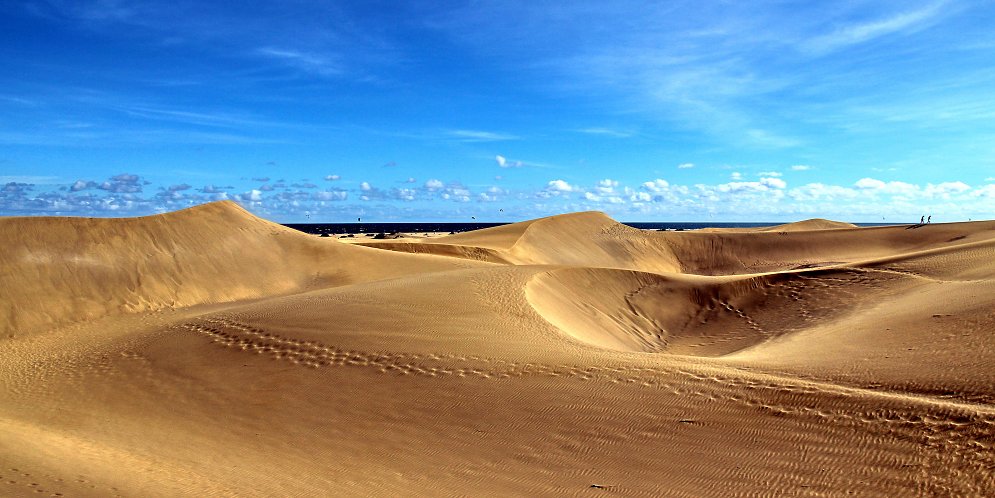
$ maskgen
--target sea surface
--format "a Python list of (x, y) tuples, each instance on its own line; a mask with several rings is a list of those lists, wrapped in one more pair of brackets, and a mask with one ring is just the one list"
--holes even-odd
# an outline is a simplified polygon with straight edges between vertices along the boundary
[[(373, 233), (413, 233), (430, 232), (457, 233), (505, 225), (510, 223), (454, 223), (432, 222), (382, 223), (357, 223), (313, 223), (303, 224), (299, 223), (285, 224), (285, 226), (307, 233), (320, 235), (324, 234)], [(646, 230), (671, 230), (675, 231), (692, 230), (704, 228), (746, 228), (772, 226), (783, 224), (783, 222), (623, 222), (624, 224), (634, 228)], [(894, 223), (858, 223), (857, 226), (877, 226), (894, 225)]]

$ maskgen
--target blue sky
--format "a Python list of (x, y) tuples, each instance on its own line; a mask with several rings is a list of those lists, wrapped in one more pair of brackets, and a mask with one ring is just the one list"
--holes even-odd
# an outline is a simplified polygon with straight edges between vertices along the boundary
[(564, 212), (597, 209), (625, 221), (786, 221), (818, 216), (851, 221), (909, 221), (931, 212), (939, 222), (995, 217), (995, 4), (986, 1), (712, 2), (502, 2), (253, 2), (61, 0), (4, 3), (0, 10), (0, 146), (0, 215), (134, 216), (172, 210), (216, 199), (234, 199), (259, 215), (278, 221), (468, 221), (513, 221)]

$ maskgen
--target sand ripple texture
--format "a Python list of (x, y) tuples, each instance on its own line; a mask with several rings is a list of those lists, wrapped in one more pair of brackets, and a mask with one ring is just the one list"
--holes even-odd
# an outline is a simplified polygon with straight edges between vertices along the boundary
[(568, 214), (456, 235), (384, 240), (314, 238), (258, 218), (224, 201), (165, 215), (131, 219), (0, 218), (0, 496), (993, 496), (995, 490), (995, 222), (861, 228), (820, 219), (760, 229), (642, 232), (595, 212)]

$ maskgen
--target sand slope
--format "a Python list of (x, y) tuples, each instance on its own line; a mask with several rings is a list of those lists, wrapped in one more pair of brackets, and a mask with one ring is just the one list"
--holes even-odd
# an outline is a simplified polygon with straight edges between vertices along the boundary
[(372, 496), (426, 495), (790, 496), (986, 496), (995, 491), (995, 222), (859, 229), (818, 220), (767, 231), (664, 233), (631, 230), (596, 212), (565, 215), (441, 238), (361, 247), (293, 232), (250, 215), (233, 204), (214, 204), (166, 215), (118, 220), (2, 218), (4, 335), (0, 336), (0, 494), (12, 496), (299, 495)]
[(0, 330), (26, 333), (46, 326), (95, 318), (122, 311), (144, 311), (261, 297), (319, 287), (352, 283), (417, 272), (472, 266), (474, 263), (423, 257), (389, 258), (379, 252), (353, 246), (324, 244), (300, 232), (254, 217), (232, 201), (222, 201), (163, 215), (131, 219), (61, 218), (0, 218), (0, 233), (4, 246), (0, 256)]
[(697, 231), (709, 233), (735, 233), (758, 232), (780, 232), (803, 231), (821, 230), (847, 228), (857, 228), (858, 225), (819, 218), (815, 218), (806, 220), (779, 225), (748, 228), (705, 228)]
[[(528, 221), (466, 233), (422, 240), (416, 243), (364, 242), (368, 246), (405, 252), (414, 252), (466, 257), (520, 265), (555, 264), (596, 266), (666, 272), (679, 271), (679, 263), (666, 244), (656, 243), (651, 233), (636, 230), (617, 222), (600, 212), (581, 212)], [(487, 254), (478, 258), (478, 254)]]

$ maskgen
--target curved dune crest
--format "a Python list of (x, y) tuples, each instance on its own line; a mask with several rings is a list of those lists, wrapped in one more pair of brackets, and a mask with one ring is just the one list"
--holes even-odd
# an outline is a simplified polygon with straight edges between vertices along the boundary
[(464, 245), (454, 244), (406, 241), (402, 241), (378, 242), (358, 242), (350, 245), (363, 246), (405, 253), (424, 254), (503, 264), (511, 264), (506, 255), (501, 251), (485, 246)]
[(791, 232), (842, 229), (859, 228), (857, 225), (845, 222), (830, 220), (822, 218), (814, 218), (805, 220), (778, 225), (743, 228), (718, 228), (710, 227), (697, 230), (697, 232), (714, 233), (739, 233), (762, 232)]
[(598, 267), (630, 269), (655, 272), (674, 272), (680, 270), (680, 265), (668, 246), (653, 240), (646, 232), (626, 226), (599, 212), (583, 212), (544, 218), (528, 225), (515, 245), (508, 251), (519, 264), (537, 264), (580, 265)]
[(956, 247), (975, 242), (995, 239), (995, 222), (982, 222), (939, 224), (921, 226), (897, 226), (804, 230), (748, 231), (700, 231), (655, 233), (659, 240), (669, 245), (684, 272), (705, 275), (743, 274), (790, 270), (848, 264), (900, 255), (913, 255), (920, 252), (945, 247)]
[(397, 251), (435, 254), (521, 265), (540, 264), (563, 265), (578, 265), (657, 272), (669, 272), (680, 271), (680, 265), (668, 245), (654, 238), (651, 233), (631, 228), (612, 219), (603, 213), (593, 211), (560, 215), (411, 243), (380, 242), (362, 244), (372, 247)]
[(540, 218), (467, 232), (453, 234), (435, 239), (424, 240), (425, 244), (455, 245), (487, 248), (501, 251), (511, 249), (530, 226), (544, 219)]
[(549, 496), (588, 494), (653, 497), (754, 495), (989, 496), (995, 488), (995, 372), (995, 222), (850, 228), (815, 219), (770, 230), (660, 232), (633, 230), (598, 212), (562, 215), (441, 238), (385, 241), (372, 248), (304, 234), (257, 218), (233, 203), (215, 203), (168, 214), (132, 219), (0, 218), (0, 496), (384, 495)]
[(956, 247), (968, 243), (995, 239), (995, 222), (983, 222), (861, 228), (846, 223), (817, 219), (758, 229), (709, 229), (680, 232), (665, 232), (638, 230), (617, 222), (601, 212), (582, 212), (553, 216), (466, 233), (410, 242), (363, 242), (366, 246), (401, 252), (421, 253), (508, 264), (541, 264), (612, 268), (661, 273), (682, 273), (704, 275), (724, 275), (747, 274), (830, 266), (907, 255), (942, 247)]
[[(526, 285), (526, 295), (529, 302), (541, 316), (566, 334), (584, 343), (610, 350), (640, 352), (658, 352), (666, 350), (671, 334), (678, 329), (682, 329), (695, 312), (690, 293), (676, 282), (660, 275), (626, 270), (592, 269), (571, 269), (554, 270), (537, 275)], [(647, 293), (653, 293), (653, 305), (647, 309), (639, 307), (635, 302)]]
[[(540, 315), (567, 335), (593, 346), (619, 351), (664, 353), (712, 357), (736, 353), (805, 329), (823, 321), (840, 317), (859, 309), (862, 303), (847, 299), (851, 293), (859, 291), (870, 297), (876, 295), (875, 289), (863, 288), (866, 277), (862, 272), (844, 269), (807, 270), (803, 272), (709, 278), (674, 274), (664, 275), (624, 270), (592, 268), (560, 268), (536, 275), (526, 287), (527, 299)], [(892, 280), (912, 277), (891, 276)]]
[(233, 202), (221, 201), (170, 213), (137, 218), (104, 219), (98, 218), (44, 217), (0, 218), (0, 234), (5, 244), (0, 256), (0, 293), (0, 330), (10, 333), (26, 333), (59, 324), (77, 322), (121, 312), (134, 312), (255, 298), (324, 286), (339, 285), (435, 269), (466, 267), (473, 262), (385, 252), (323, 241), (254, 216)]
[(800, 231), (840, 229), (859, 228), (854, 224), (819, 218), (811, 219), (758, 229), (758, 231)]

